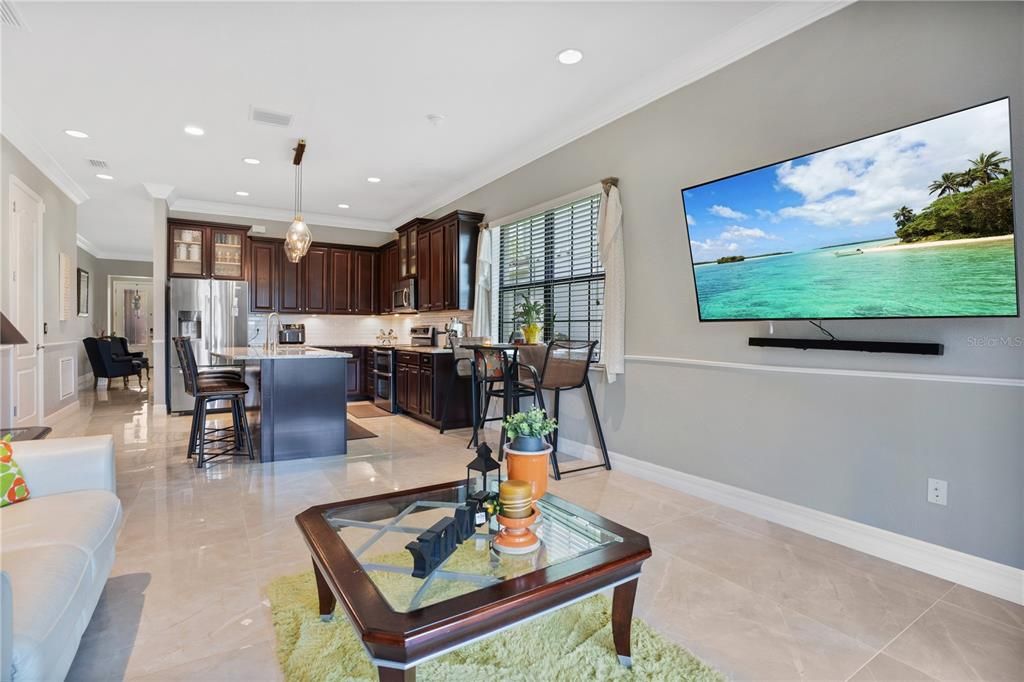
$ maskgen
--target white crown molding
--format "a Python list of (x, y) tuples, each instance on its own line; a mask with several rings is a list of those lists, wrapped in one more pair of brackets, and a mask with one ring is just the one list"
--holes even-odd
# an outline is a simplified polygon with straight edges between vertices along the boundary
[(153, 258), (151, 253), (141, 253), (110, 251), (99, 248), (84, 236), (79, 233), (76, 237), (78, 246), (96, 258), (106, 260), (121, 260), (143, 262), (152, 262)]
[(81, 234), (77, 234), (76, 239), (78, 247), (89, 253), (96, 258), (100, 258), (99, 251), (95, 245)]
[[(614, 470), (671, 488), (840, 545), (939, 577), (1018, 604), (1024, 604), (1024, 570), (890, 531), (709, 479), (704, 478), (614, 452), (608, 452)], [(599, 451), (595, 446), (559, 437), (559, 451), (591, 462), (599, 462)]]
[(41, 145), (22, 123), (18, 116), (9, 112), (4, 112), (2, 134), (15, 147), (46, 177), (71, 200), (78, 206), (90, 197), (86, 192)]
[(144, 187), (151, 197), (155, 199), (163, 199), (169, 204), (176, 200), (176, 188), (172, 185), (156, 183), (142, 183)]
[[(178, 198), (168, 204), (171, 211), (180, 211), (227, 217), (234, 217), (258, 220), (272, 220), (289, 223), (294, 219), (294, 214), (291, 210), (266, 207)], [(392, 232), (398, 223), (380, 220), (360, 218), (346, 218), (325, 214), (304, 212), (303, 217), (307, 224), (321, 226), (385, 232)]]
[(505, 156), (497, 163), (487, 166), (455, 183), (445, 192), (401, 210), (390, 222), (399, 225), (417, 216), (425, 216), (510, 173), (650, 103), (706, 76), (790, 34), (851, 4), (855, 0), (832, 0), (825, 3), (776, 2), (719, 36), (713, 45), (695, 60), (693, 56), (678, 59), (621, 90), (617, 97), (609, 99), (603, 106), (595, 108), (588, 116), (575, 119)]

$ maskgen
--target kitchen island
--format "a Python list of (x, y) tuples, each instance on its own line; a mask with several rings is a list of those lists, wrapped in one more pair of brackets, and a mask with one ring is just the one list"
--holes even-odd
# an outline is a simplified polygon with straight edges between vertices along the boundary
[(347, 398), (346, 393), (348, 361), (353, 354), (317, 348), (280, 346), (267, 350), (256, 347), (238, 347), (228, 348), (212, 353), (220, 359), (234, 364), (259, 365), (258, 385), (249, 387), (256, 391), (260, 414), (254, 425), (254, 445), (259, 461), (264, 462), (347, 454)]

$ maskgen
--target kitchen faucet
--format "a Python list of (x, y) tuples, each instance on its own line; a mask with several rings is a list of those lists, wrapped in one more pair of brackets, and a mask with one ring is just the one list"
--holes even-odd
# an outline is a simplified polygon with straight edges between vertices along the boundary
[[(272, 349), (276, 352), (277, 344), (277, 337), (281, 327), (280, 315), (276, 311), (271, 313), (267, 317), (267, 327), (264, 345), (264, 353), (270, 353)], [(276, 319), (277, 324), (273, 331), (273, 335), (271, 332), (271, 321), (272, 317)]]

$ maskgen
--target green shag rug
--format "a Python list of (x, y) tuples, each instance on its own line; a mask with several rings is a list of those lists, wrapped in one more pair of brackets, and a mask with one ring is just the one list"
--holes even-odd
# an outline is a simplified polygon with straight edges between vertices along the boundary
[[(603, 595), (597, 595), (433, 660), (416, 667), (419, 682), (498, 680), (502, 682), (637, 680), (721, 682), (725, 677), (684, 649), (664, 639), (639, 618), (632, 619), (632, 670), (619, 665), (611, 635), (611, 601)], [(342, 609), (331, 623), (319, 619), (317, 593), (313, 572), (277, 578), (267, 587), (277, 639), (277, 655), (288, 682), (336, 682), (377, 681), (377, 674)], [(375, 575), (375, 581), (393, 604), (408, 600), (422, 581), (398, 574), (384, 573)], [(446, 564), (446, 568), (459, 570), (479, 561), (476, 553), (463, 546)], [(426, 601), (437, 602), (473, 588), (466, 584), (449, 583)], [(376, 556), (373, 562), (412, 566), (407, 552)]]

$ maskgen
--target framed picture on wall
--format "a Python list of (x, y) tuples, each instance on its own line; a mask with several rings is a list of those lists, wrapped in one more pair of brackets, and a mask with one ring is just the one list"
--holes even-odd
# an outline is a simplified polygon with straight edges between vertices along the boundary
[(77, 290), (77, 311), (79, 317), (88, 317), (89, 313), (89, 280), (90, 276), (88, 272), (78, 267), (77, 272), (78, 279)]

